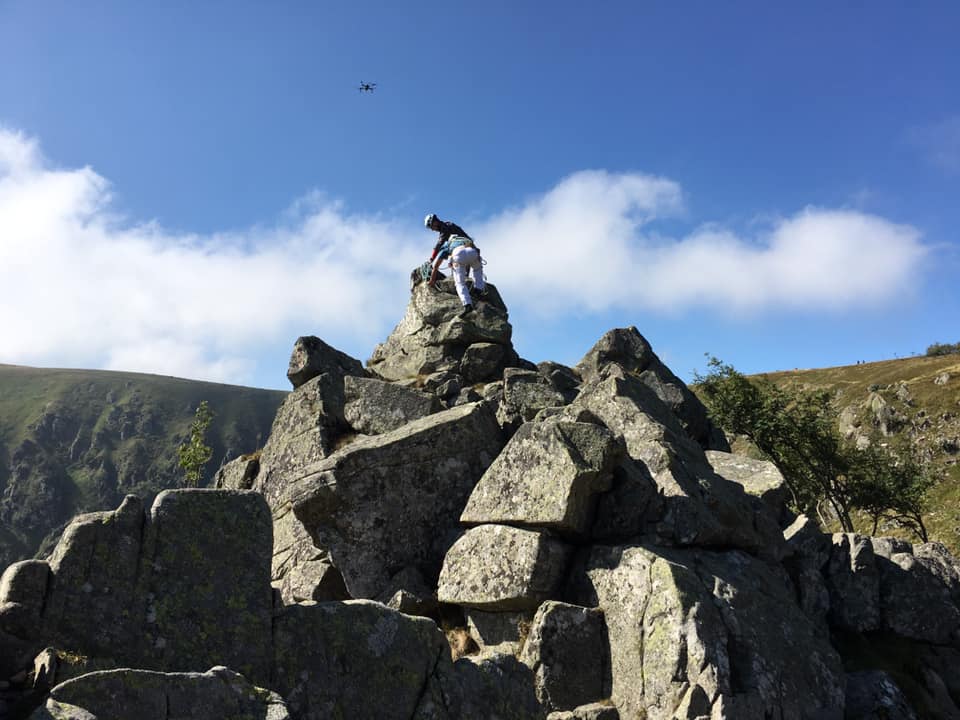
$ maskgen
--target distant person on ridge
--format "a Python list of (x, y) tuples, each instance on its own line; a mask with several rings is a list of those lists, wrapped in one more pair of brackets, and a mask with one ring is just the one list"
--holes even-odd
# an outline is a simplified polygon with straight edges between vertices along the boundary
[(472, 238), (456, 224), (440, 220), (436, 215), (431, 213), (425, 217), (425, 227), (441, 233), (429, 260), (434, 264), (428, 285), (434, 288), (440, 264), (449, 257), (457, 293), (464, 307), (459, 317), (465, 317), (473, 311), (472, 299), (466, 283), (468, 272), (472, 271), (475, 291), (478, 296), (483, 297), (485, 293), (485, 282), (479, 248), (475, 247)]

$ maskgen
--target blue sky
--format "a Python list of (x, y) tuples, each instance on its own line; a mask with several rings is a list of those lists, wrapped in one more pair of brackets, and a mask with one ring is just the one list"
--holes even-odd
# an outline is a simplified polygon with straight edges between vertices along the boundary
[[(511, 312), (516, 348), (527, 359), (575, 363), (608, 328), (635, 324), (674, 372), (688, 380), (708, 351), (746, 372), (846, 364), (922, 353), (930, 343), (960, 341), (960, 202), (960, 7), (955, 3), (771, 3), (767, 2), (441, 3), (59, 2), (0, 0), (0, 314), (6, 327), (0, 362), (135, 370), (281, 388), (294, 338), (311, 333), (364, 360), (404, 313), (409, 269), (427, 257), (434, 238), (421, 225), (427, 211), (456, 221), (475, 236)], [(377, 82), (375, 93), (358, 93), (360, 81)]]

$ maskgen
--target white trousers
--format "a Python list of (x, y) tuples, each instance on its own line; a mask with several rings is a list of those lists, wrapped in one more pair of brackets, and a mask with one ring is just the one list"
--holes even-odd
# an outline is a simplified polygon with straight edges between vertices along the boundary
[(450, 263), (457, 293), (464, 307), (472, 303), (466, 283), (468, 272), (472, 270), (474, 286), (478, 291), (483, 291), (485, 287), (485, 282), (480, 255), (476, 248), (468, 246), (461, 246), (453, 250)]

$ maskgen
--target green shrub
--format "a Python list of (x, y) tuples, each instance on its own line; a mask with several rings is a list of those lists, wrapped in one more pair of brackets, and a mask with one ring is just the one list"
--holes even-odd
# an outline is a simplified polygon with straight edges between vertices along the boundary
[(940, 356), (960, 353), (960, 342), (952, 344), (946, 343), (935, 343), (929, 346), (926, 351), (926, 356)]

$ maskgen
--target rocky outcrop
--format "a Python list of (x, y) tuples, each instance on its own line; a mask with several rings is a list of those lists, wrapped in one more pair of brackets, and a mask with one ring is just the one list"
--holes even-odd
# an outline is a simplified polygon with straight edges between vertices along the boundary
[(681, 380), (674, 375), (659, 359), (647, 341), (635, 327), (608, 331), (581, 360), (575, 369), (584, 381), (591, 381), (599, 378), (604, 368), (616, 364), (626, 373), (634, 376), (653, 391), (656, 395), (671, 411), (688, 435), (704, 449), (729, 451), (729, 446), (721, 430), (712, 423), (704, 406)]
[[(805, 516), (792, 518), (784, 481), (770, 464), (731, 455), (695, 397), (665, 368), (636, 328), (612, 330), (573, 369), (550, 361), (534, 366), (515, 357), (505, 308), (495, 290), (464, 320), (454, 295), (415, 286), (405, 318), (369, 362), (376, 376), (316, 338), (298, 339), (290, 364), (293, 384), (261, 452), (222, 467), (216, 491), (177, 491), (160, 494), (149, 511), (133, 496), (114, 511), (77, 517), (48, 561), (16, 562), (0, 578), (0, 669), (17, 679), (0, 688), (0, 713), (12, 686), (30, 684), (37, 718), (119, 717), (395, 718), (399, 720), (711, 720), (955, 717), (960, 713), (960, 565), (942, 545), (824, 532)], [(71, 436), (76, 428), (52, 421), (41, 424), (46, 437)]]
[[(725, 479), (714, 472), (703, 451), (685, 431), (666, 404), (643, 382), (615, 364), (604, 367), (598, 376), (584, 386), (570, 408), (587, 411), (623, 440), (629, 457), (642, 465), (643, 470), (625, 469), (623, 476), (634, 483), (653, 483), (646, 492), (627, 486), (624, 499), (636, 499), (642, 505), (631, 509), (630, 516), (643, 520), (635, 529), (638, 534), (651, 534), (668, 544), (736, 547), (776, 557), (782, 553), (782, 538), (776, 518), (760, 500), (747, 494), (742, 485)], [(655, 506), (651, 502), (655, 496), (659, 501)]]

